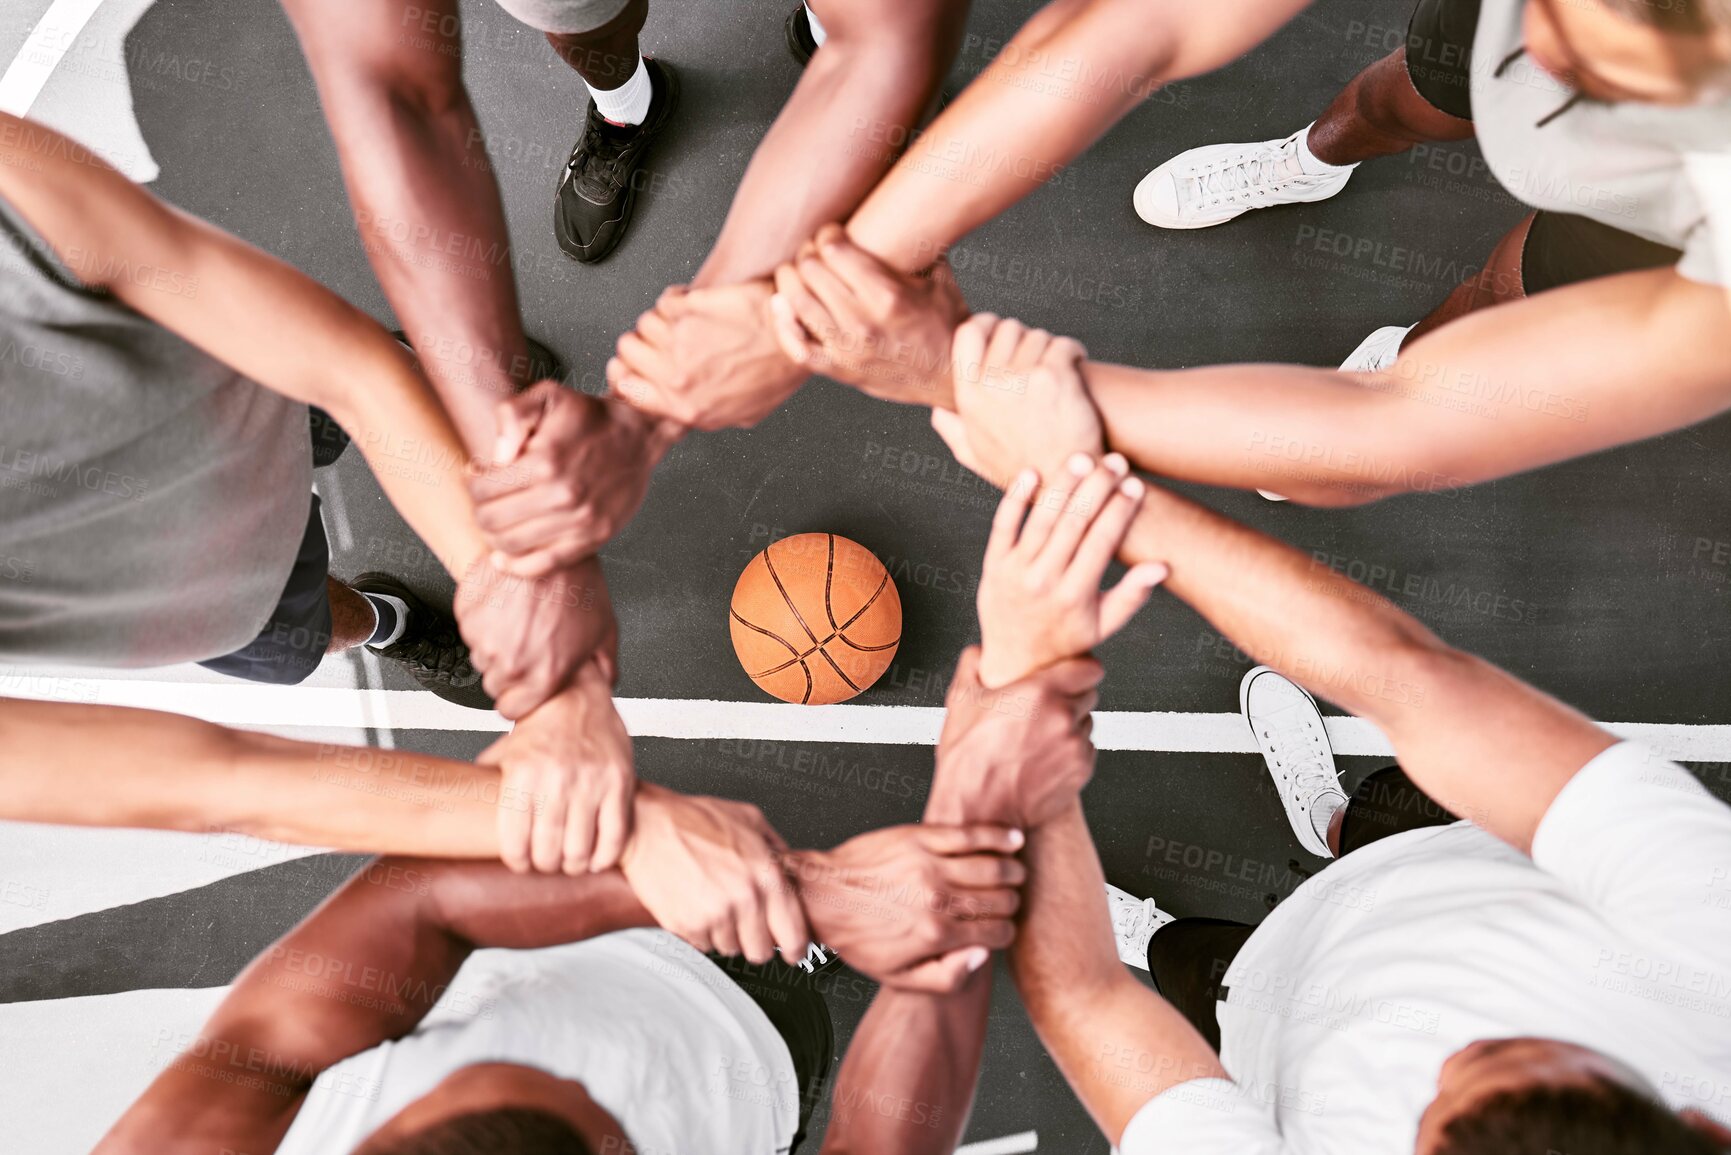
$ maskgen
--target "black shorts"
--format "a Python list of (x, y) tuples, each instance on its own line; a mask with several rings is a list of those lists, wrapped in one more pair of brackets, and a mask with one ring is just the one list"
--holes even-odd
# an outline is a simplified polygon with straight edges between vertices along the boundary
[(799, 967), (785, 965), (779, 958), (760, 966), (741, 958), (709, 954), (709, 958), (757, 1004), (787, 1044), (799, 1086), (798, 1129), (789, 1154), (799, 1151), (815, 1106), (822, 1097), (835, 1054), (833, 1025), (823, 991), (834, 982), (839, 966), (832, 963), (809, 974)]
[(301, 683), (323, 659), (331, 639), (332, 618), (327, 586), (329, 547), (320, 514), (320, 502), (317, 494), (310, 494), (309, 512), (301, 543), (289, 577), (267, 624), (254, 640), (235, 652), (197, 663), (207, 669), (255, 682), (286, 685)]
[[(1620, 273), (1673, 266), (1682, 258), (1680, 251), (1584, 217), (1542, 210), (1537, 212), (1522, 249), (1522, 283), (1526, 294)], [(1410, 20), (1406, 44), (1407, 71), (1415, 89), (1428, 103), (1447, 114), (1469, 122), (1473, 117), (1470, 88), (1472, 49), (1479, 18), (1481, 0), (1419, 0)]]

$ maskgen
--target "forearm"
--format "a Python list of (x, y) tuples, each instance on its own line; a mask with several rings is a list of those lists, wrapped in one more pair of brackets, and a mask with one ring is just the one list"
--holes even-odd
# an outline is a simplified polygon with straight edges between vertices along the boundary
[(451, 858), (497, 857), (496, 809), (499, 799), (499, 775), (490, 768), (419, 753), (296, 741), (229, 729), (178, 715), (136, 709), (8, 700), (0, 702), (0, 814), (13, 820), (74, 825), (162, 829), (201, 833), (236, 833), (271, 841), (353, 851), (434, 855)]
[(1008, 957), (1018, 990), (1041, 1041), (1108, 1139), (1116, 1146), (1126, 1124), (1147, 1101), (1173, 1085), (1198, 1078), (1227, 1077), (1209, 1044), (1168, 1002), (1127, 975), (1116, 955), (1101, 869), (1079, 801), (1031, 834), (1025, 857), (1029, 870), (1019, 933)]
[(981, 1061), (989, 1007), (989, 983), (975, 979), (958, 995), (940, 996), (882, 987), (856, 1030), (834, 1085), (830, 1115), (822, 1155), (949, 1155), (960, 1142), (970, 1115)]
[(1165, 585), (1247, 653), (1316, 693), (1373, 722), (1389, 737), (1404, 770), (1433, 799), (1525, 851), (1549, 804), (1571, 776), (1614, 738), (1576, 711), (1481, 660), (1452, 649), (1387, 599), (1335, 572), (1332, 566), (1153, 486), (1121, 555), (1129, 562), (1164, 560), (1172, 571)]
[[(459, 37), (395, 28), (385, 12), (357, 15), (355, 21), (315, 3), (304, 16), (290, 4), (336, 145), (362, 245), (386, 295), (471, 454), (489, 453), (495, 436), (494, 405), (528, 382), (529, 370), (507, 224), (485, 140), (460, 75)], [(349, 42), (352, 38), (391, 37), (404, 59), (379, 70), (351, 58), (370, 50)], [(440, 15), (439, 28), (455, 26), (455, 7), (431, 2), (404, 12)]]
[(822, 225), (846, 217), (895, 161), (931, 99), (959, 38), (967, 5), (944, 0), (924, 0), (893, 16), (853, 2), (824, 8), (829, 38), (810, 62), (792, 96), (757, 149), (740, 184), (718, 241), (692, 283), (700, 287), (766, 277)]
[(1454, 488), (1516, 473), (1697, 423), (1731, 407), (1731, 341), (1717, 294), (1666, 269), (1592, 281), (1464, 317), (1405, 347), (1395, 365), (1379, 374), (1351, 374), (1301, 366), (1257, 364), (1158, 372), (1090, 362), (1084, 372), (1113, 446), (1153, 473), (1209, 484), (1265, 488), (1317, 505), (1355, 504), (1396, 493)]

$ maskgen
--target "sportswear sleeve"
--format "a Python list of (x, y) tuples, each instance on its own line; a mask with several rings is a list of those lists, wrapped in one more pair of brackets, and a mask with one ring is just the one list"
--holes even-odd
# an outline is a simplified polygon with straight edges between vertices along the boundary
[(1202, 1078), (1173, 1085), (1146, 1103), (1127, 1124), (1117, 1150), (1123, 1155), (1286, 1155), (1287, 1150), (1271, 1110), (1226, 1079)]
[(1731, 156), (1696, 153), (1686, 157), (1685, 170), (1704, 211), (1703, 219), (1686, 238), (1683, 256), (1677, 267), (1678, 274), (1697, 283), (1731, 287)]
[(1568, 884), (1585, 904), (1648, 948), (1652, 959), (1630, 965), (1667, 968), (1667, 980), (1686, 989), (1696, 987), (1731, 1006), (1731, 984), (1726, 978), (1731, 961), (1731, 808), (1710, 794), (1687, 770), (1638, 743), (1624, 742), (1606, 749), (1583, 767), (1558, 794), (1540, 824), (1532, 845), (1534, 864)]

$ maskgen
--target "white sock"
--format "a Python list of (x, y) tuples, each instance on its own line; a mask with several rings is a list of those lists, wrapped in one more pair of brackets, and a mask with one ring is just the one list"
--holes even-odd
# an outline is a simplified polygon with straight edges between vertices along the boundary
[[(383, 638), (376, 636), (377, 628), (375, 625), (375, 636), (364, 643), (372, 648), (381, 650), (395, 643), (405, 631), (410, 610), (403, 600), (394, 596), (380, 593), (367, 592), (362, 595), (369, 603), (380, 602), (386, 603), (395, 613), (395, 627)], [(376, 620), (379, 611), (375, 605)]]
[(812, 36), (816, 44), (821, 46), (825, 43), (827, 34), (817, 15), (812, 9), (808, 2), (805, 6), (805, 11)]
[(601, 116), (611, 122), (623, 125), (641, 125), (647, 117), (653, 93), (652, 82), (645, 63), (640, 56), (636, 71), (621, 87), (603, 91), (586, 84)]
[[(1340, 795), (1329, 793), (1321, 796), (1311, 805), (1310, 818), (1313, 829), (1326, 847), (1328, 843), (1328, 834), (1334, 815), (1347, 805), (1348, 800)], [(1332, 851), (1329, 856), (1333, 857)]]
[(1350, 165), (1335, 165), (1321, 160), (1314, 155), (1308, 143), (1309, 130), (1314, 127), (1313, 123), (1297, 134), (1297, 156), (1300, 168), (1308, 175), (1315, 176), (1327, 175), (1356, 168), (1356, 164)]

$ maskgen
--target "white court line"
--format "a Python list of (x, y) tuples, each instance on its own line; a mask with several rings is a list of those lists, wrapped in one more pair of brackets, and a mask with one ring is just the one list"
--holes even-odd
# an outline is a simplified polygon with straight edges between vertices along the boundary
[(77, 42), (80, 34), (104, 0), (55, 0), (33, 28), (22, 49), (0, 77), (0, 109), (19, 117), (27, 114), (65, 55)]
[(1035, 1151), (1038, 1147), (1037, 1131), (1027, 1131), (995, 1139), (966, 1144), (957, 1148), (954, 1155), (1023, 1155), (1023, 1153)]
[[(0, 696), (124, 706), (169, 711), (231, 726), (504, 732), (511, 724), (495, 712), (473, 710), (440, 700), (429, 692), (319, 687), (282, 687), (246, 683), (186, 685), (155, 681), (67, 677), (0, 670)], [(842, 705), (802, 706), (782, 703), (621, 697), (616, 705), (633, 736), (693, 739), (740, 738), (796, 742), (835, 742), (892, 745), (935, 745), (944, 714), (940, 707)], [(1256, 752), (1252, 737), (1238, 713), (1101, 711), (1095, 714), (1094, 744), (1100, 749), (1182, 752)], [(1703, 762), (1731, 761), (1731, 725), (1711, 725), (1601, 722), (1619, 736), (1640, 740), (1667, 758)], [(1328, 717), (1325, 724), (1336, 754), (1391, 756), (1391, 743), (1371, 722), (1355, 717)]]

